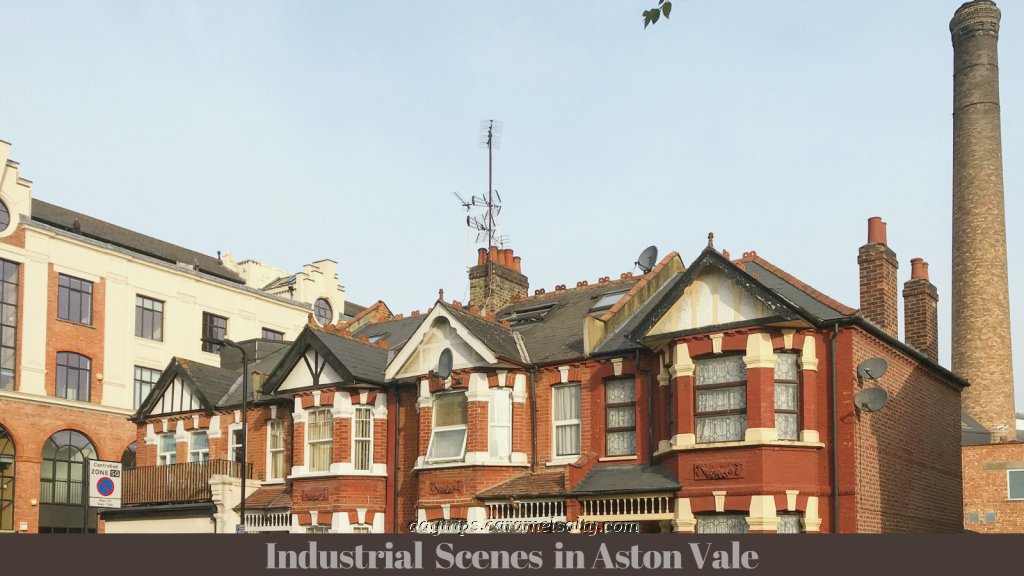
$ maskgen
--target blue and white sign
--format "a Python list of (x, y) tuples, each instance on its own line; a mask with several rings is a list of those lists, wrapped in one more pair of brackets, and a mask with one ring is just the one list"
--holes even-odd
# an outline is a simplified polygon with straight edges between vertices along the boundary
[(122, 468), (120, 462), (114, 462), (90, 460), (87, 475), (87, 481), (89, 485), (89, 506), (103, 508), (119, 508), (121, 504)]

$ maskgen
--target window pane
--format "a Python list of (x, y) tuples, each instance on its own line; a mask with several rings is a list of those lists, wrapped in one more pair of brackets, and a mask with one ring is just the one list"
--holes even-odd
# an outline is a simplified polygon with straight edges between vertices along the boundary
[(745, 409), (746, 405), (746, 386), (734, 386), (736, 387), (720, 388), (697, 391), (697, 413), (731, 410), (738, 410)]
[(699, 386), (723, 383), (738, 382), (745, 382), (747, 378), (745, 364), (741, 356), (725, 356), (707, 359), (700, 359), (695, 362), (695, 385)]
[(696, 434), (698, 443), (735, 441), (740, 441), (744, 439), (745, 432), (747, 425), (747, 414), (737, 414), (711, 417), (696, 417)]
[(774, 402), (776, 410), (798, 410), (797, 384), (787, 383), (780, 383), (776, 382), (775, 387)]
[(554, 400), (554, 418), (556, 421), (580, 419), (580, 385), (572, 385), (570, 386), (561, 386), (553, 388)]
[(510, 424), (512, 416), (511, 392), (507, 390), (493, 390), (491, 394), (491, 401), (489, 407), (489, 421), (493, 424)]
[(1013, 470), (1008, 471), (1009, 481), (1009, 499), (1024, 499), (1024, 470)]
[(580, 424), (569, 424), (567, 425), (560, 425), (556, 426), (556, 456), (563, 456), (580, 455)]
[(332, 458), (332, 442), (321, 442), (309, 445), (310, 453), (310, 472), (322, 472), (329, 471)]
[(434, 427), (442, 427), (462, 425), (467, 425), (467, 411), (468, 407), (467, 398), (465, 393), (447, 393), (438, 396), (434, 402)]
[(611, 408), (607, 410), (607, 421), (606, 426), (608, 429), (621, 428), (635, 428), (635, 407), (622, 407), (620, 408)]
[(171, 434), (161, 435), (160, 442), (160, 452), (175, 452), (175, 437)]
[(500, 425), (502, 426), (491, 426), (490, 433), (489, 454), (492, 459), (509, 459), (511, 455), (511, 426)]
[(208, 436), (206, 432), (197, 432), (192, 434), (192, 450), (208, 450), (209, 444)]
[(619, 456), (632, 455), (636, 454), (636, 431), (629, 431), (627, 432), (615, 432), (607, 434), (606, 451), (607, 456)]
[(799, 440), (798, 422), (798, 418), (797, 414), (789, 413), (775, 413), (775, 420), (778, 438), (785, 440)]
[(457, 459), (462, 458), (462, 448), (466, 433), (465, 429), (447, 430), (446, 431), (434, 432), (430, 453), (428, 459)]
[(780, 353), (776, 355), (775, 370), (775, 380), (797, 380), (798, 368), (797, 354), (793, 353)]
[(284, 454), (282, 450), (278, 452), (274, 452), (271, 457), (271, 478), (277, 479), (284, 478)]
[(635, 381), (631, 380), (613, 381), (606, 383), (606, 403), (610, 404), (635, 402)]
[(696, 533), (713, 534), (734, 534), (749, 533), (749, 527), (743, 515), (723, 514), (717, 515), (707, 515), (697, 516)]

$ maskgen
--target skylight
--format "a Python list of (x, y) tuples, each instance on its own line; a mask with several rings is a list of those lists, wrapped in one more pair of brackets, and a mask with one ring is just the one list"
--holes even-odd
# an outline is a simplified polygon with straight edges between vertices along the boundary
[(546, 305), (546, 306), (523, 309), (512, 312), (500, 320), (506, 320), (512, 325), (519, 325), (534, 322), (542, 321), (546, 315), (556, 304)]
[(615, 304), (628, 291), (623, 291), (603, 295), (591, 309), (594, 310), (605, 308), (609, 308)]
[(387, 336), (386, 332), (381, 334), (373, 335), (374, 336), (369, 336), (368, 339), (369, 343), (376, 343), (385, 338)]

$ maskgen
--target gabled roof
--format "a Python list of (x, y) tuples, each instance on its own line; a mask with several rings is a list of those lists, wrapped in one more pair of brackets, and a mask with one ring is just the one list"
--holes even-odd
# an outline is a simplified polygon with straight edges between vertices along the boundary
[[(341, 385), (364, 383), (384, 386), (384, 372), (388, 359), (388, 351), (381, 347), (330, 331), (307, 325), (295, 342), (278, 362), (264, 384), (264, 388), (269, 395), (275, 393), (284, 381), (303, 360), (308, 350), (313, 349), (335, 371), (342, 380)], [(340, 385), (336, 381), (333, 386)]]
[(443, 308), (469, 330), (497, 356), (518, 363), (524, 362), (517, 343), (511, 329), (494, 320), (487, 319), (471, 312), (442, 301), (438, 301), (437, 305)]
[(541, 320), (512, 326), (511, 330), (522, 335), (531, 363), (550, 363), (574, 360), (584, 357), (583, 333), (584, 321), (598, 301), (605, 295), (628, 292), (641, 278), (636, 277), (554, 292), (516, 302), (500, 310), (496, 317), (499, 321), (511, 317), (515, 313), (552, 305)]
[[(240, 372), (228, 370), (174, 357), (162, 374), (160, 378), (135, 415), (134, 419), (145, 419), (162, 402), (165, 393), (173, 384), (179, 377), (192, 398), (198, 402), (202, 410), (211, 411), (217, 407), (216, 402), (225, 395), (240, 376)], [(164, 414), (194, 412), (195, 408), (161, 413)]]
[(144, 255), (174, 264), (181, 263), (192, 267), (197, 261), (201, 272), (243, 285), (245, 280), (216, 258), (191, 250), (118, 226), (36, 199), (32, 199), (32, 220), (72, 232), (76, 219), (80, 225), (81, 235), (126, 249)]
[(530, 473), (523, 474), (479, 492), (476, 496), (477, 500), (497, 499), (513, 497), (535, 497), (564, 495), (568, 493), (565, 486), (565, 474), (563, 470), (554, 472)]
[[(279, 347), (267, 354), (260, 356), (257, 348), (257, 358), (249, 363), (249, 373), (270, 374), (284, 358), (291, 346)], [(242, 387), (242, 379), (240, 374), (229, 389), (217, 402), (217, 407), (222, 408), (240, 406), (242, 397), (241, 391)], [(252, 376), (247, 380), (247, 402), (254, 402), (254, 397)]]
[(575, 495), (621, 494), (634, 493), (674, 492), (681, 488), (682, 484), (666, 469), (660, 465), (640, 464), (636, 465), (610, 465), (593, 467), (571, 492)]

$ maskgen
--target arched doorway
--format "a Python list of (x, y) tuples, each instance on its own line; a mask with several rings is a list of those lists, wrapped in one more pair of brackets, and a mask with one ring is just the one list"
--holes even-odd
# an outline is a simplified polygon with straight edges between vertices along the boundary
[(98, 454), (91, 440), (80, 432), (73, 430), (63, 430), (50, 437), (43, 447), (42, 456), (40, 500), (40, 533), (80, 533), (84, 531), (96, 532), (96, 516), (94, 509), (86, 516), (85, 497), (85, 459), (98, 459)]
[(14, 500), (15, 478), (15, 463), (16, 447), (10, 433), (0, 424), (0, 531), (14, 531)]

